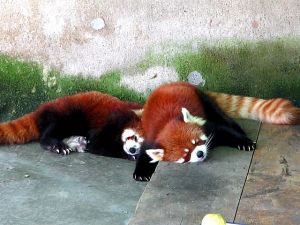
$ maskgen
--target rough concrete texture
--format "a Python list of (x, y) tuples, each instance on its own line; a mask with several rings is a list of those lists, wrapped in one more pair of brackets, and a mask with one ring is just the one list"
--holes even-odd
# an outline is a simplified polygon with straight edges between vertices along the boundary
[(98, 156), (87, 153), (75, 153), (65, 157), (49, 152), (42, 150), (38, 144), (33, 143), (31, 144), (16, 146), (1, 146), (0, 152), (0, 224), (11, 225), (39, 225), (43, 224), (64, 225), (83, 225), (125, 225), (134, 212), (135, 207), (146, 183), (136, 182), (131, 178), (135, 163), (131, 161)]
[(300, 220), (300, 158), (300, 153), (299, 149), (300, 141), (300, 126), (278, 126), (263, 124), (258, 141), (261, 147), (255, 152), (247, 180), (245, 186), (237, 214), (236, 221), (242, 221), (247, 224), (256, 225), (268, 225), (279, 224), (292, 225), (299, 224)]
[(132, 74), (125, 74), (121, 79), (121, 85), (141, 93), (147, 94), (154, 90), (155, 88), (164, 83), (177, 81), (179, 80), (179, 76), (175, 69), (173, 68), (166, 67), (160, 66), (154, 66), (156, 67), (151, 67), (147, 69), (144, 73), (137, 73), (136, 75), (132, 76)]
[(237, 38), (246, 39), (271, 39), (276, 37), (293, 36), (300, 36), (299, 18), (300, 2), (296, 0), (278, 1), (280, 0), (245, 1), (233, 0), (229, 1), (209, 0), (142, 1), (128, 0), (123, 1), (113, 0), (106, 1), (94, 0), (45, 0), (41, 1), (33, 0), (0, 0), (0, 52), (20, 56), (27, 59), (36, 60), (49, 67), (54, 67), (65, 73), (75, 74), (98, 75), (110, 69), (126, 67), (134, 64), (142, 58), (149, 49), (160, 51), (162, 44), (171, 43), (185, 43), (203, 39)]

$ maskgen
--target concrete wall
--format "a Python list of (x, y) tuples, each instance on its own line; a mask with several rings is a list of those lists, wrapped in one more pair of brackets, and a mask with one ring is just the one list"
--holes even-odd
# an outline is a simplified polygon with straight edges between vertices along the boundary
[(170, 1), (148, 0), (108, 0), (104, 1), (98, 0), (0, 0), (0, 52), (40, 62), (47, 67), (54, 67), (67, 74), (80, 74), (97, 76), (111, 69), (129, 67), (140, 61), (148, 51), (155, 51), (160, 52), (164, 45), (169, 44), (171, 50), (178, 51), (174, 46), (197, 43), (201, 40), (222, 40), (226, 38), (235, 38), (245, 40), (273, 39), (279, 37), (300, 36), (300, 0), (263, 0), (259, 1), (243, 0), (232, 0), (228, 1), (214, 0), (174, 0)]

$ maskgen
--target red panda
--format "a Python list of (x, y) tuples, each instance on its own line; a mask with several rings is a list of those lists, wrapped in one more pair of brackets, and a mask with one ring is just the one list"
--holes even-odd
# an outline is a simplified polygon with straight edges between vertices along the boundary
[[(76, 136), (88, 137), (93, 141), (88, 144), (92, 152), (106, 155), (118, 156), (122, 156), (123, 152), (122, 147), (128, 140), (126, 135), (121, 139), (122, 134), (125, 129), (127, 133), (129, 128), (132, 132), (131, 136), (135, 137), (136, 133), (141, 133), (139, 126), (140, 118), (132, 111), (142, 109), (142, 106), (136, 103), (122, 101), (115, 97), (94, 91), (64, 97), (42, 104), (33, 112), (27, 114), (15, 120), (0, 124), (0, 144), (21, 144), (38, 140), (43, 148), (61, 154), (69, 154), (72, 148), (65, 143), (70, 143), (75, 140), (66, 140), (65, 138)], [(137, 154), (142, 141), (139, 136), (134, 143), (129, 144), (128, 149), (124, 149), (126, 155), (133, 156)], [(109, 149), (104, 149), (104, 147), (113, 147), (113, 150)], [(78, 142), (85, 143), (83, 139)], [(120, 129), (111, 129), (115, 127)]]
[(288, 100), (281, 99), (267, 100), (261, 100), (247, 97), (233, 96), (209, 92), (205, 94), (189, 83), (181, 82), (177, 82), (163, 85), (159, 87), (151, 93), (145, 104), (141, 121), (145, 140), (141, 148), (140, 154), (136, 163), (136, 167), (133, 176), (137, 181), (148, 181), (154, 171), (158, 161), (169, 161), (181, 163), (190, 162), (200, 162), (206, 159), (209, 150), (220, 145), (233, 147), (242, 150), (253, 151), (256, 147), (256, 143), (249, 139), (245, 133), (239, 125), (225, 113), (244, 118), (250, 118), (278, 124), (295, 124), (300, 122), (300, 110), (292, 105)]

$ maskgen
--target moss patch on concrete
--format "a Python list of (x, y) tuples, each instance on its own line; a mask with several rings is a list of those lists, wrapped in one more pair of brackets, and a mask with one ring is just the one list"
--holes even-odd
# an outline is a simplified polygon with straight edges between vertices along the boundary
[[(205, 85), (202, 89), (264, 98), (281, 97), (288, 98), (300, 106), (300, 40), (278, 40), (270, 42), (263, 41), (259, 42), (225, 42), (217, 44), (210, 44), (200, 43), (195, 46), (187, 45), (175, 54), (161, 54), (149, 53), (147, 57), (136, 66), (136, 71), (146, 70), (152, 66), (161, 65), (175, 68), (179, 75), (181, 80), (186, 80), (189, 73), (196, 70), (201, 73), (206, 81)], [(110, 94), (125, 100), (144, 102), (145, 98), (143, 95), (128, 89), (120, 85), (121, 70), (117, 70), (103, 75), (99, 78), (85, 78), (78, 76), (61, 74), (55, 70), (45, 73), (42, 66), (36, 63), (23, 61), (0, 54), (0, 121), (15, 118), (33, 110), (41, 103), (63, 96), (85, 91), (96, 90)]]
[(174, 56), (168, 57), (164, 55), (149, 53), (147, 58), (138, 65), (141, 69), (155, 65), (162, 65), (175, 67), (180, 76), (180, 80), (186, 80), (189, 73), (196, 70), (202, 74), (206, 81), (205, 86), (201, 89), (221, 92), (265, 98), (281, 97), (288, 98), (298, 105), (300, 105), (300, 44), (299, 40), (278, 40), (274, 41), (246, 42), (231, 41), (218, 43), (213, 45), (208, 43), (199, 43), (197, 48), (193, 47), (188, 48), (184, 51)]
[(1, 115), (8, 114), (12, 116), (19, 115), (19, 112), (25, 112), (29, 111), (36, 106), (36, 104), (44, 100), (46, 96), (45, 97), (44, 86), (40, 74), (42, 74), (42, 67), (37, 64), (29, 62), (23, 62), (10, 57), (5, 56), (1, 55), (0, 58), (0, 109)]
[(120, 86), (120, 71), (115, 71), (102, 75), (100, 79), (90, 78), (85, 78), (78, 76), (67, 76), (53, 70), (46, 74), (43, 74), (43, 67), (36, 63), (23, 61), (10, 57), (4, 55), (0, 55), (0, 121), (4, 121), (19, 117), (25, 113), (35, 110), (37, 106), (43, 102), (51, 100), (60, 97), (86, 91), (96, 90), (113, 95), (123, 100), (126, 100), (140, 102), (144, 102), (145, 98), (140, 94)]

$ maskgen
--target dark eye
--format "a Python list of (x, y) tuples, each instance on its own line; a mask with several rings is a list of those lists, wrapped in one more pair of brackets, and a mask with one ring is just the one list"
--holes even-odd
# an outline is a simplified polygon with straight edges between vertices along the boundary
[(126, 141), (127, 140), (133, 140), (137, 142), (137, 140), (138, 140), (136, 135), (132, 135), (134, 136), (127, 137)]

